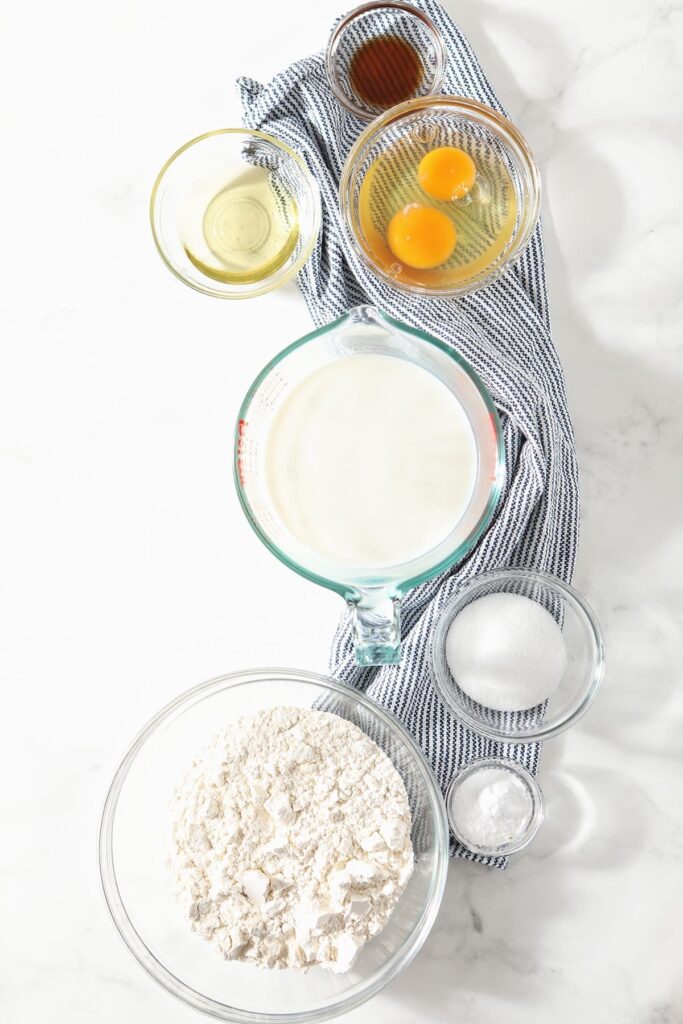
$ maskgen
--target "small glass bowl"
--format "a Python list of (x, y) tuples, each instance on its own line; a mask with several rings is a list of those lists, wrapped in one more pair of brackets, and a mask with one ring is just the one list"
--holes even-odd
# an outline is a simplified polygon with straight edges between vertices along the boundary
[[(212, 131), (189, 141), (174, 153), (163, 166), (155, 182), (150, 199), (150, 218), (155, 243), (164, 262), (175, 276), (197, 291), (220, 298), (241, 299), (260, 295), (277, 288), (292, 278), (302, 267), (310, 256), (319, 232), (321, 220), (321, 204), (317, 183), (300, 156), (284, 143), (260, 131), (235, 128)], [(298, 236), (291, 253), (265, 277), (247, 282), (220, 281), (205, 273), (188, 257), (186, 246), (191, 238), (201, 238), (204, 215), (211, 200), (252, 168), (266, 168), (276, 194), (283, 193), (295, 202), (298, 215)], [(265, 226), (269, 224), (267, 211), (262, 211)]]
[(403, 96), (405, 100), (438, 92), (442, 83), (446, 59), (446, 49), (440, 34), (431, 19), (422, 11), (410, 4), (398, 2), (372, 2), (360, 6), (342, 18), (331, 35), (326, 54), (326, 72), (332, 90), (339, 102), (361, 120), (371, 121), (388, 108), (373, 104), (358, 94), (352, 85), (350, 71), (352, 61), (359, 48), (370, 41), (383, 36), (396, 36), (411, 46), (422, 64), (422, 78), (413, 96)]
[[(534, 776), (522, 765), (512, 760), (499, 758), (480, 758), (469, 763), (457, 773), (449, 785), (446, 797), (446, 805), (450, 828), (458, 842), (471, 852), (482, 856), (499, 857), (519, 852), (532, 841), (541, 825), (544, 817), (544, 806), (542, 792)], [(501, 769), (509, 772), (522, 782), (530, 797), (531, 811), (528, 821), (519, 836), (509, 842), (490, 847), (481, 846), (468, 840), (461, 832), (453, 812), (452, 804), (455, 793), (461, 784), (473, 775), (489, 768)]]
[[(540, 176), (528, 144), (512, 122), (488, 106), (464, 97), (440, 95), (411, 100), (393, 107), (364, 130), (350, 151), (343, 169), (340, 184), (340, 205), (352, 249), (364, 264), (382, 281), (402, 291), (434, 298), (455, 297), (469, 293), (491, 282), (519, 255), (529, 242), (539, 216), (541, 199)], [(363, 229), (361, 217), (361, 202), (364, 180), (375, 162), (398, 145), (408, 144), (426, 154), (434, 145), (436, 139), (439, 146), (448, 145), (463, 149), (466, 139), (474, 152), (488, 152), (503, 164), (515, 190), (516, 212), (511, 235), (505, 247), (485, 265), (476, 260), (472, 272), (456, 281), (441, 281), (433, 273), (431, 283), (415, 279), (415, 273), (397, 261), (386, 266), (379, 262), (373, 254), (373, 248)]]
[[(442, 699), (458, 718), (482, 736), (510, 743), (522, 743), (548, 739), (561, 733), (577, 722), (585, 713), (595, 697), (604, 674), (605, 659), (602, 632), (594, 613), (582, 596), (570, 586), (551, 576), (530, 570), (503, 569), (476, 576), (458, 590), (442, 611), (431, 639), (430, 663), (433, 680)], [(566, 666), (558, 687), (546, 702), (528, 710), (511, 712), (493, 710), (476, 702), (461, 689), (452, 675), (446, 657), (446, 639), (451, 624), (460, 611), (476, 599), (496, 592), (521, 595), (536, 601), (553, 615), (562, 630), (567, 652)]]
[[(186, 1004), (220, 1020), (243, 1024), (311, 1024), (344, 1015), (376, 994), (414, 959), (433, 926), (445, 887), (449, 855), (448, 825), (443, 797), (426, 760), (411, 737), (391, 714), (356, 690), (314, 673), (284, 669), (257, 669), (224, 675), (187, 691), (162, 708), (135, 738), (115, 774), (105, 802), (99, 833), (99, 868), (106, 901), (115, 925), (132, 954), (153, 979)], [(182, 772), (216, 732), (243, 716), (282, 705), (321, 709), (352, 722), (370, 736), (388, 756), (404, 782), (411, 810), (415, 868), (383, 932), (365, 945), (349, 972), (338, 975), (317, 967), (305, 972), (262, 969), (235, 961), (224, 961), (208, 942), (192, 932), (175, 897), (166, 862), (166, 843), (170, 822), (169, 800)]]

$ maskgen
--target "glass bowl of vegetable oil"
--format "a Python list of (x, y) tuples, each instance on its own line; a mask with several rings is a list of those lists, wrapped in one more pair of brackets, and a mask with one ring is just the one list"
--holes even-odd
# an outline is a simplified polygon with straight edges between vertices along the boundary
[(486, 105), (462, 97), (442, 95), (417, 98), (395, 106), (365, 128), (348, 155), (340, 183), (340, 204), (354, 253), (378, 278), (402, 291), (432, 297), (458, 297), (489, 283), (523, 252), (531, 237), (539, 217), (541, 194), (540, 177), (530, 149), (520, 132), (508, 119)]
[(187, 142), (167, 160), (155, 181), (150, 202), (151, 229), (160, 255), (174, 275), (198, 292), (222, 298), (248, 298), (276, 289), (294, 276), (310, 256), (320, 228), (321, 212), (318, 186), (301, 157), (281, 141), (260, 131), (237, 128), (212, 131)]

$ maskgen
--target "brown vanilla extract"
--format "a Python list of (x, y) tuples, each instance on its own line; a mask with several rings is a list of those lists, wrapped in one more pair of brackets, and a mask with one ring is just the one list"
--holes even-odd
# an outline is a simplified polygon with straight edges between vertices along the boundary
[(351, 59), (349, 70), (350, 83), (358, 98), (367, 104), (383, 109), (387, 109), (416, 95), (422, 82), (424, 74), (422, 61), (416, 50), (403, 38), (388, 34), (370, 39), (358, 49)]

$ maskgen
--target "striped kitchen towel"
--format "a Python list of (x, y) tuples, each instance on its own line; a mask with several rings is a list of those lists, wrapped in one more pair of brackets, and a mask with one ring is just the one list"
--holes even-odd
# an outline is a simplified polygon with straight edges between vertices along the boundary
[[(431, 682), (428, 661), (428, 640), (443, 606), (462, 582), (483, 571), (502, 566), (532, 567), (571, 580), (578, 533), (578, 489), (576, 456), (561, 367), (551, 340), (540, 224), (524, 254), (497, 281), (461, 299), (429, 299), (398, 292), (376, 278), (347, 247), (338, 202), (338, 185), (345, 156), (365, 125), (339, 106), (327, 82), (322, 52), (295, 63), (265, 86), (244, 77), (238, 81), (246, 126), (266, 130), (289, 144), (304, 157), (321, 187), (324, 223), (316, 249), (298, 279), (315, 325), (324, 325), (355, 305), (371, 303), (406, 324), (426, 331), (455, 347), (472, 365), (490, 390), (500, 414), (505, 442), (507, 477), (504, 493), (491, 526), (465, 562), (410, 592), (403, 600), (401, 665), (368, 669), (355, 665), (349, 616), (343, 618), (334, 639), (330, 661), (332, 675), (365, 692), (396, 715), (416, 739), (429, 760), (444, 792), (457, 769), (474, 757), (504, 754), (537, 771), (540, 744), (504, 745), (482, 738), (459, 722), (440, 701)], [(464, 35), (434, 0), (416, 0), (439, 28), (449, 53), (443, 92), (472, 97), (505, 114)], [(453, 854), (504, 868), (507, 859), (477, 857), (453, 842)]]

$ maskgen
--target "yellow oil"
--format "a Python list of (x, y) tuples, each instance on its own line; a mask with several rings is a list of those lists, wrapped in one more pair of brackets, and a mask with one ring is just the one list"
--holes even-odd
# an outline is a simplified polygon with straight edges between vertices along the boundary
[[(368, 168), (359, 193), (359, 218), (365, 248), (371, 259), (397, 280), (438, 289), (463, 283), (496, 264), (509, 247), (516, 228), (517, 204), (514, 185), (502, 155), (487, 143), (465, 135), (441, 137), (437, 129), (427, 129), (399, 139), (383, 152)], [(399, 211), (413, 203), (436, 208), (448, 216), (457, 228), (457, 243), (450, 258), (438, 268), (427, 270), (412, 268), (398, 261), (387, 244), (387, 231), (390, 220)], [(474, 161), (477, 173), (474, 185), (469, 194), (461, 199), (442, 201), (433, 198), (424, 191), (418, 180), (418, 165), (428, 151), (444, 145), (454, 146), (467, 152)]]
[(285, 263), (294, 250), (299, 236), (298, 211), (294, 199), (284, 189), (276, 177), (263, 168), (251, 168), (214, 196), (207, 205), (202, 221), (202, 236), (200, 244), (184, 244), (185, 252), (195, 267), (208, 277), (221, 282), (238, 284), (258, 282), (271, 275)]

